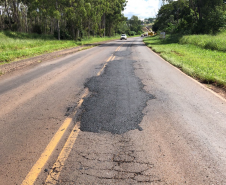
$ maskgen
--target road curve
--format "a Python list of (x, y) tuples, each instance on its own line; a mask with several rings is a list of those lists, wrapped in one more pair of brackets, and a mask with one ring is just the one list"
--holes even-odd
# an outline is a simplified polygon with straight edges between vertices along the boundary
[[(43, 63), (29, 70), (24, 70), (0, 77), (0, 159), (0, 184), (9, 185), (30, 182), (26, 180), (37, 162), (58, 132), (64, 132), (46, 161), (41, 160), (42, 165), (37, 175), (32, 175), (35, 184), (154, 184), (158, 185), (173, 184), (188, 184), (196, 185), (217, 184), (221, 185), (226, 184), (226, 101), (218, 97), (213, 93), (162, 59), (145, 46), (141, 38), (131, 38), (126, 41), (115, 41), (62, 58)], [(68, 127), (65, 129), (60, 126), (68, 122)], [(61, 153), (67, 153), (62, 160)], [(71, 118), (69, 122), (65, 121)]]

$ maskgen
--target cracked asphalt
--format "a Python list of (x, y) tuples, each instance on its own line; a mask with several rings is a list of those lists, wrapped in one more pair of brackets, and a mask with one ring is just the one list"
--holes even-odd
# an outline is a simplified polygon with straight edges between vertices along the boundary
[[(78, 147), (72, 149), (71, 155), (67, 161), (66, 165), (67, 167), (62, 172), (58, 184), (123, 184), (165, 184), (161, 177), (155, 169), (155, 166), (153, 162), (148, 160), (143, 156), (144, 150), (140, 148), (137, 148), (130, 134), (126, 133), (122, 135), (113, 134), (106, 132), (100, 134), (85, 132), (80, 136), (76, 142), (80, 143)], [(80, 145), (86, 145), (87, 141), (89, 143), (89, 147), (85, 148)], [(136, 134), (133, 130), (131, 133)], [(85, 140), (82, 138), (86, 138)]]
[[(166, 62), (144, 45), (141, 38), (131, 38), (126, 41), (115, 41), (57, 59), (41, 63), (33, 68), (20, 70), (0, 77), (0, 163), (0, 185), (6, 185), (21, 184), (65, 120), (69, 117), (73, 119), (64, 134), (37, 176), (34, 183), (36, 185), (44, 184), (73, 185), (81, 184), (88, 185), (110, 184), (125, 185), (145, 184), (150, 185), (226, 185), (226, 100), (218, 97), (207, 89)], [(68, 152), (68, 155), (63, 156), (64, 163), (58, 157), (63, 151)], [(65, 147), (65, 143), (71, 137), (71, 148)], [(54, 167), (55, 161), (59, 162), (60, 168)], [(84, 97), (84, 92), (88, 89), (89, 94)], [(78, 125), (81, 130), (74, 129), (74, 125)], [(46, 181), (47, 177), (51, 177), (53, 181)], [(76, 106), (83, 100), (81, 107)], [(72, 133), (77, 133), (76, 138)], [(97, 75), (102, 69), (102, 73)]]

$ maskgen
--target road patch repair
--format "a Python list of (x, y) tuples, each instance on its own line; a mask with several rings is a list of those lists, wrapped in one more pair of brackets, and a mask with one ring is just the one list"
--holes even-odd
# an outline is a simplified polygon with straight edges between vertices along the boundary
[[(137, 147), (130, 135), (133, 132), (142, 134), (142, 129), (139, 125), (143, 119), (144, 115), (142, 111), (146, 107), (149, 100), (155, 99), (155, 97), (144, 90), (144, 86), (139, 78), (135, 74), (134, 69), (135, 60), (130, 60), (129, 57), (131, 53), (128, 49), (125, 51), (118, 51), (120, 46), (101, 68), (97, 75), (88, 79), (84, 86), (87, 91), (78, 106), (79, 111), (72, 116), (78, 120), (73, 119), (75, 126), (72, 131), (52, 168), (45, 170), (49, 171), (47, 179), (42, 184), (63, 184), (68, 183), (77, 184), (116, 184), (120, 183), (125, 184), (134, 184), (141, 183), (162, 185), (164, 183), (158, 174), (156, 177), (154, 162), (148, 161)], [(32, 182), (35, 184), (35, 177)], [(70, 107), (67, 112), (70, 111)]]
[(133, 65), (136, 61), (128, 60), (114, 60), (108, 63), (102, 75), (93, 77), (88, 80), (85, 84), (85, 87), (92, 93), (91, 96), (85, 98), (81, 108), (83, 110), (81, 115), (78, 121), (82, 122), (81, 123), (81, 131), (93, 132), (97, 133), (101, 131), (107, 131), (113, 134), (122, 134), (128, 131), (132, 130), (137, 129), (141, 131), (142, 129), (139, 124), (144, 116), (142, 112), (145, 107), (147, 101), (154, 98), (154, 96), (148, 93), (143, 89), (143, 85), (139, 78), (135, 76), (134, 71)]
[(65, 168), (61, 172), (54, 184), (116, 184), (120, 185), (127, 184), (138, 184), (142, 183), (154, 185), (161, 185), (165, 184), (156, 171), (154, 163), (147, 160), (142, 150), (138, 149), (134, 142), (134, 138), (130, 138), (132, 133), (142, 131), (142, 129), (139, 125), (145, 115), (142, 112), (149, 100), (155, 99), (155, 97), (144, 90), (144, 86), (139, 78), (134, 74), (134, 67), (135, 60), (111, 60), (105, 68), (102, 74), (88, 79), (84, 87), (89, 89), (90, 95), (84, 98), (81, 108), (81, 112), (76, 121), (80, 123), (80, 133), (65, 164)]

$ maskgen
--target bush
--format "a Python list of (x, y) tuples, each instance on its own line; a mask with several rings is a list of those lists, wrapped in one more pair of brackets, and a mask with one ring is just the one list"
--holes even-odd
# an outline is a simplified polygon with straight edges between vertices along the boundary
[(33, 33), (42, 34), (41, 26), (37, 24), (36, 24), (34, 25), (33, 26), (32, 31)]
[(136, 35), (136, 32), (134, 31), (129, 31), (129, 35), (132, 36)]
[[(63, 30), (60, 29), (60, 39), (63, 40), (72, 40), (72, 37), (67, 31)], [(54, 32), (54, 36), (57, 40), (58, 38), (58, 32), (56, 29)]]
[(11, 31), (17, 31), (18, 29), (18, 24), (14, 23), (13, 25), (12, 23)]
[(159, 30), (159, 26), (157, 25), (157, 21), (153, 24), (152, 29), (155, 33), (156, 32)]

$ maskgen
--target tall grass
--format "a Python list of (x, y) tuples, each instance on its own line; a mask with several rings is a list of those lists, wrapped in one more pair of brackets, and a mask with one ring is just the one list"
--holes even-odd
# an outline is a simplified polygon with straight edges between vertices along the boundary
[[(204, 36), (197, 42), (197, 36), (190, 35), (192, 36), (185, 36), (181, 38), (181, 36), (169, 36), (164, 40), (160, 39), (159, 36), (151, 37), (144, 39), (144, 41), (148, 47), (152, 48), (155, 51), (159, 53), (165, 59), (174, 65), (178, 67), (183, 71), (193, 77), (197, 78), (206, 83), (214, 83), (218, 85), (226, 87), (226, 53), (220, 50), (214, 50), (206, 49), (206, 47), (201, 47), (201, 41), (206, 42), (210, 41), (203, 38), (209, 39), (208, 35)], [(181, 41), (185, 37), (188, 42), (184, 42), (181, 45)], [(210, 35), (211, 39), (217, 38)], [(176, 43), (175, 40), (180, 40), (180, 41)], [(192, 44), (190, 43), (192, 39)], [(219, 43), (218, 41), (214, 41)]]
[(179, 43), (182, 44), (190, 44), (206, 49), (216, 50), (221, 51), (226, 51), (226, 32), (222, 32), (216, 35), (192, 35), (184, 36), (180, 39)]
[(62, 41), (57, 40), (52, 36), (46, 35), (30, 34), (26, 33), (10, 32), (0, 32), (0, 65), (9, 62), (28, 57), (31, 57), (39, 55), (44, 53), (48, 53), (59, 50), (63, 49), (70, 48), (85, 44), (89, 44), (108, 40), (115, 39), (119, 38), (119, 36), (111, 37), (99, 38), (91, 37), (88, 39), (84, 39), (81, 41), (76, 42), (72, 40), (60, 40)]

